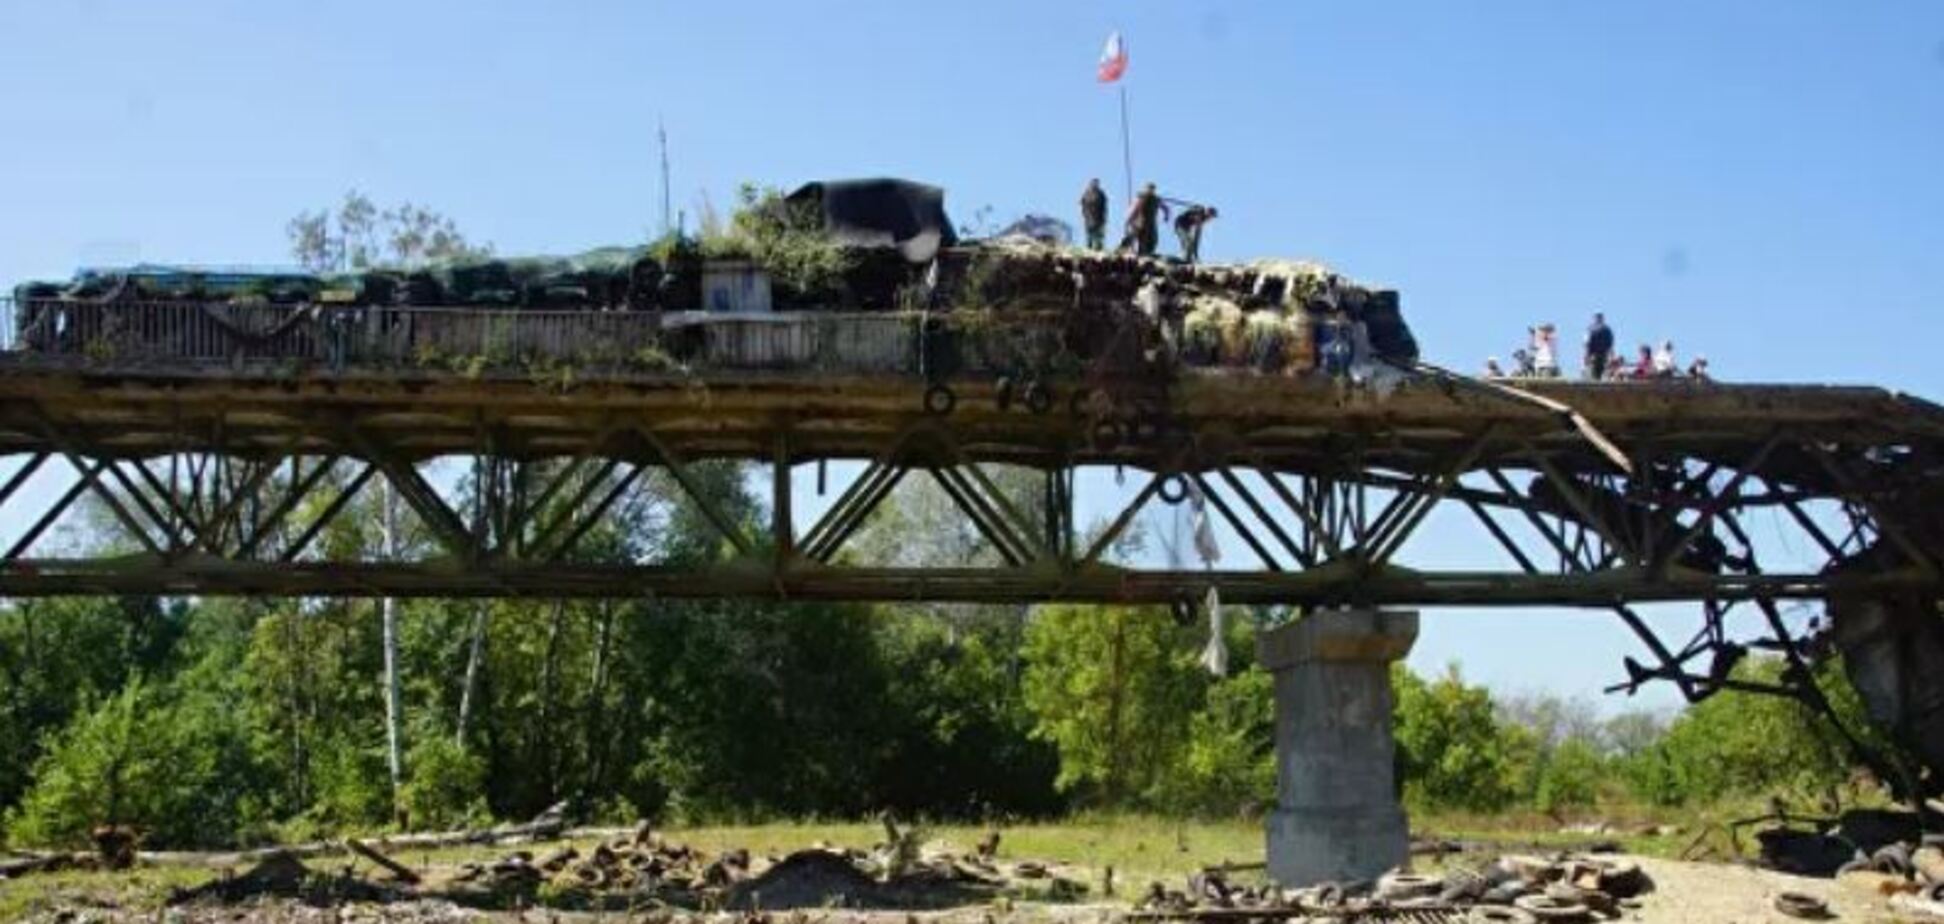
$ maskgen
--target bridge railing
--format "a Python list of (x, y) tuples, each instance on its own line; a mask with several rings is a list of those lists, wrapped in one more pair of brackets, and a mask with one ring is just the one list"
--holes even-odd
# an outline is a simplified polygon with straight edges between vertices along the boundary
[(189, 302), (97, 302), (31, 299), (5, 303), (4, 344), (11, 362), (139, 369), (237, 368), (258, 365), (300, 366), (333, 370), (417, 368), (475, 374), (512, 368), (528, 374), (660, 372), (671, 368), (817, 370), (889, 374), (935, 372), (941, 363), (965, 370), (1046, 368), (1061, 361), (1060, 330), (1031, 322), (955, 331), (946, 345), (926, 332), (925, 316), (914, 313), (809, 312), (762, 314), (316, 305), (247, 305)]

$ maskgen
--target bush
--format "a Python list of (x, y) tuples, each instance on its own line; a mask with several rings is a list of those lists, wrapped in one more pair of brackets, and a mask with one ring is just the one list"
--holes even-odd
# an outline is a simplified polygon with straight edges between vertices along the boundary
[(1495, 716), (1490, 694), (1485, 688), (1465, 684), (1454, 664), (1440, 677), (1428, 683), (1400, 664), (1393, 671), (1397, 770), (1407, 802), (1418, 808), (1446, 808), (1483, 811), (1502, 809), (1512, 801), (1510, 741)]
[(1579, 738), (1570, 738), (1553, 748), (1539, 771), (1535, 796), (1535, 808), (1557, 817), (1572, 809), (1588, 808), (1596, 803), (1608, 771), (1607, 763), (1589, 741)]
[(14, 843), (75, 846), (86, 842), (90, 829), (99, 824), (129, 825), (145, 833), (147, 846), (170, 847), (228, 842), (241, 827), (250, 772), (233, 710), (207, 696), (190, 696), (177, 703), (168, 703), (156, 689), (136, 680), (113, 697), (84, 712), (57, 735), (35, 767), (33, 785), (8, 816), (8, 835)]
[[(1641, 798), (1664, 805), (1711, 801), (1727, 796), (1778, 794), (1821, 797), (1844, 782), (1849, 773), (1848, 756), (1825, 723), (1806, 706), (1784, 697), (1727, 692), (1693, 705), (1677, 718), (1657, 744), (1631, 762), (1629, 778)], [(1780, 658), (1751, 658), (1736, 668), (1734, 676), (1747, 681), (1774, 683), (1784, 668)]]
[(389, 779), (382, 746), (366, 744), (347, 735), (333, 735), (320, 739), (314, 748), (311, 766), (313, 797), (304, 814), (320, 831), (336, 832), (382, 825), (390, 820), (392, 803), (389, 791)]
[(822, 219), (813, 205), (788, 203), (777, 189), (745, 184), (739, 189), (738, 206), (727, 231), (705, 225), (700, 243), (704, 255), (711, 258), (752, 260), (767, 270), (786, 301), (812, 302), (840, 295), (847, 274), (855, 267), (855, 256), (822, 232)]
[(410, 825), (424, 829), (453, 829), (491, 820), (485, 798), (486, 765), (483, 758), (473, 753), (449, 735), (422, 735), (406, 757), (407, 778), (402, 788), (401, 801)]
[(1178, 774), (1176, 794), (1168, 800), (1176, 810), (1214, 816), (1252, 813), (1274, 803), (1276, 780), (1273, 713), (1273, 676), (1253, 664), (1245, 670), (1210, 685), (1204, 707), (1191, 718), (1184, 765)]

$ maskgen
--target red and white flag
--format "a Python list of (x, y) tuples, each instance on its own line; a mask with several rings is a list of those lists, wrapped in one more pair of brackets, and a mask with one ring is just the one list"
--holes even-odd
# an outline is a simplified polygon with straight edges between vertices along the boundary
[(1120, 33), (1116, 30), (1108, 38), (1098, 65), (1098, 82), (1111, 83), (1118, 81), (1124, 74), (1128, 65), (1128, 57), (1125, 44)]

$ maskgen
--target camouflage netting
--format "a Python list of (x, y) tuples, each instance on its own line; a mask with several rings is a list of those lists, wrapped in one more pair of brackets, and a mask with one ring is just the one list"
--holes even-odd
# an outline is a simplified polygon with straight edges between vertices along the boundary
[[(1061, 332), (1054, 350), (1093, 357), (1116, 351), (1152, 355), (1159, 346), (1190, 365), (1248, 367), (1262, 372), (1300, 374), (1318, 368), (1341, 375), (1374, 356), (1406, 363), (1418, 357), (1417, 345), (1401, 315), (1397, 292), (1355, 285), (1316, 263), (1269, 260), (1240, 265), (1198, 265), (1049, 245), (1017, 236), (941, 249), (932, 263), (910, 264), (894, 248), (847, 248), (837, 276), (808, 289), (772, 273), (773, 304), (780, 310), (927, 311), (962, 329), (992, 324), (1036, 325)], [(378, 270), (321, 276), (150, 266), (83, 272), (68, 284), (31, 283), (15, 290), (21, 300), (66, 298), (100, 301), (193, 301), (206, 304), (285, 304), (306, 315), (317, 305), (451, 306), (533, 310), (697, 310), (702, 302), (702, 276), (710, 265), (694, 241), (656, 247), (607, 247), (572, 256), (499, 258), (452, 263), (409, 272)]]
[(1074, 313), (1081, 314), (1136, 310), (1172, 341), (1183, 360), (1195, 365), (1253, 366), (1261, 371), (1305, 372), (1336, 359), (1346, 364), (1368, 355), (1404, 362), (1416, 360), (1419, 349), (1401, 314), (1398, 292), (1356, 285), (1316, 263), (1267, 259), (1244, 265), (1192, 265), (1156, 259), (1030, 244), (1014, 240), (998, 246), (958, 248), (942, 254), (935, 304), (957, 311)]

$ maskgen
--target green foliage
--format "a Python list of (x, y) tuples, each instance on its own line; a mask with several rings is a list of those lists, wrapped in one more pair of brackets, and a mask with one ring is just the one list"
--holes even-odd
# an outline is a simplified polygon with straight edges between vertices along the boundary
[[(1711, 801), (1735, 795), (1782, 794), (1799, 798), (1824, 796), (1843, 783), (1849, 774), (1848, 759), (1832, 730), (1805, 706), (1781, 697), (1723, 693), (1690, 707), (1675, 721), (1656, 745), (1631, 759), (1627, 775), (1641, 798), (1668, 805)], [(1779, 657), (1754, 657), (1736, 667), (1737, 679), (1774, 682), (1785, 666)], [(1852, 719), (1851, 728), (1862, 724)]]
[(1056, 745), (1060, 753), (1059, 786), (1111, 805), (1163, 802), (1166, 776), (1184, 754), (1189, 719), (1202, 699), (1204, 682), (1180, 630), (1166, 611), (1152, 607), (1055, 606), (1040, 609), (1026, 636), (1025, 700), (1037, 718), (1033, 735)]
[(24, 843), (82, 845), (94, 824), (150, 822), (154, 816), (147, 797), (164, 785), (167, 755), (161, 738), (144, 733), (143, 723), (154, 699), (137, 683), (86, 712), (51, 741), (46, 755), (34, 766), (34, 784), (7, 820), (10, 833)]
[(204, 697), (192, 696), (170, 703), (164, 694), (137, 680), (88, 711), (53, 738), (44, 757), (35, 765), (33, 786), (8, 816), (9, 836), (21, 843), (80, 845), (96, 824), (123, 824), (145, 832), (147, 845), (175, 847), (225, 839), (240, 827), (242, 805), (236, 791), (250, 775), (239, 734), (228, 709)]
[(1395, 708), (1396, 759), (1406, 801), (1414, 807), (1491, 811), (1509, 806), (1514, 796), (1510, 781), (1512, 754), (1506, 734), (1495, 716), (1489, 693), (1484, 688), (1465, 684), (1455, 665), (1428, 683), (1399, 664), (1392, 673)]
[[(692, 605), (666, 608), (649, 626), (647, 646), (654, 683), (645, 724), (656, 730), (646, 759), (667, 794), (666, 804), (679, 816), (707, 818), (824, 812), (858, 814), (870, 811), (872, 755), (881, 752), (883, 666), (874, 649), (872, 611), (859, 606), (817, 605), (754, 608)], [(652, 799), (633, 798), (636, 805), (654, 804)]]
[(1209, 685), (1204, 706), (1191, 717), (1187, 747), (1171, 808), (1208, 816), (1242, 814), (1274, 803), (1276, 771), (1274, 752), (1273, 681), (1270, 673), (1253, 664), (1246, 669)]
[(401, 803), (413, 826), (437, 829), (453, 829), (490, 821), (485, 795), (486, 761), (447, 735), (423, 735), (409, 752), (405, 762), (409, 772), (401, 793)]
[(845, 276), (856, 266), (853, 255), (822, 232), (821, 218), (813, 204), (787, 202), (777, 189), (745, 183), (739, 189), (737, 207), (727, 230), (705, 221), (700, 244), (703, 254), (712, 259), (750, 259), (767, 270), (784, 300), (809, 303), (833, 301), (842, 294)]
[(1533, 805), (1539, 810), (1557, 816), (1572, 810), (1592, 807), (1599, 796), (1602, 782), (1607, 776), (1606, 762), (1590, 742), (1582, 738), (1571, 738), (1554, 747), (1538, 777)]
[(164, 608), (153, 601), (105, 599), (25, 600), (0, 610), (0, 677), (5, 677), (5, 695), (0, 696), (0, 805), (13, 805), (32, 782), (32, 768), (49, 736), (94, 703), (117, 694), (135, 672), (161, 672), (177, 663), (176, 649), (189, 623), (181, 607)]
[(905, 817), (919, 816), (973, 818), (1007, 815), (1045, 816), (1065, 806), (1053, 785), (1059, 770), (1059, 752), (1051, 743), (1031, 737), (1033, 719), (1019, 687), (1018, 610), (998, 608), (940, 617), (888, 609), (879, 615), (879, 636), (887, 671), (887, 753), (876, 784), (885, 806)]

